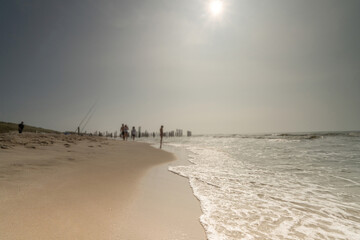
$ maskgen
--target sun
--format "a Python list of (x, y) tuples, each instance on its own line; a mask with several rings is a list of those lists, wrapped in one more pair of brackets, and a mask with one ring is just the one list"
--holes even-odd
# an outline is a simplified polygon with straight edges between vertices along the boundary
[(223, 10), (223, 2), (220, 0), (211, 0), (209, 5), (209, 9), (211, 13), (213, 16), (217, 16), (221, 14)]

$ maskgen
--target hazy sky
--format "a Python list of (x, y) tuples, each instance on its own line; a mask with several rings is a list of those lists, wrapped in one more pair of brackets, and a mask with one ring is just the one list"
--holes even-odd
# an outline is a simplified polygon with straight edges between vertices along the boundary
[(360, 130), (360, 0), (224, 0), (222, 13), (215, 15), (209, 12), (209, 0), (196, 0), (100, 1), (2, 0), (0, 7), (0, 121), (19, 122), (59, 130), (74, 130), (93, 104), (96, 103), (94, 114), (85, 130), (116, 130), (123, 123), (157, 131), (162, 123), (166, 130), (180, 128), (198, 133), (236, 133), (341, 130)]

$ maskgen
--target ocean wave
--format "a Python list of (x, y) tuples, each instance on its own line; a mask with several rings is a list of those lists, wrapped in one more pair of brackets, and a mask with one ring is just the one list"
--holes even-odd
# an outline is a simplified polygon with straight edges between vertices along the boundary
[[(340, 239), (357, 240), (360, 233), (360, 220), (358, 216), (360, 209), (359, 195), (360, 191), (358, 176), (359, 170), (356, 159), (359, 153), (355, 151), (357, 140), (344, 138), (345, 134), (338, 134), (339, 138), (328, 138), (310, 144), (302, 140), (317, 139), (312, 137), (336, 136), (328, 133), (314, 134), (290, 134), (286, 133), (251, 136), (235, 135), (208, 136), (198, 139), (187, 139), (185, 144), (178, 142), (172, 146), (178, 148), (184, 148), (190, 152), (189, 159), (192, 165), (169, 167), (170, 171), (188, 178), (194, 194), (200, 201), (203, 214), (200, 219), (206, 231), (209, 240), (264, 239)], [(269, 141), (262, 141), (265, 137)]]
[(350, 132), (321, 132), (299, 133), (283, 133), (261, 134), (226, 134), (210, 135), (214, 138), (241, 138), (248, 139), (246, 138), (255, 139), (276, 139), (297, 140), (310, 140), (321, 139), (325, 137), (340, 137), (338, 136), (347, 137), (360, 137), (360, 132), (358, 131), (352, 131)]

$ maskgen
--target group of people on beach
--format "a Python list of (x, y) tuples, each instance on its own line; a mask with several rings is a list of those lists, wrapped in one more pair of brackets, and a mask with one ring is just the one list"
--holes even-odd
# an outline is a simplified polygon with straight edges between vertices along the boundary
[[(126, 124), (122, 124), (121, 128), (120, 129), (120, 137), (122, 137), (124, 141), (128, 141), (127, 140), (129, 136), (129, 128)], [(163, 125), (161, 125), (160, 130), (160, 148), (162, 148), (162, 143), (164, 134), (163, 129)], [(134, 126), (133, 126), (131, 130), (131, 137), (133, 141), (135, 140), (136, 136), (136, 130)]]
[[(126, 124), (122, 124), (120, 131), (120, 137), (122, 137), (124, 141), (128, 141), (127, 140), (129, 136), (129, 128)], [(131, 137), (134, 142), (136, 135), (136, 130), (134, 126), (133, 126), (131, 130)]]
[[(128, 141), (127, 140), (129, 136), (129, 128), (126, 124), (122, 124), (120, 131), (120, 137), (122, 137), (124, 141)], [(163, 135), (164, 135), (163, 129), (163, 125), (161, 125), (160, 130), (160, 148), (162, 148)], [(133, 141), (135, 140), (136, 136), (136, 130), (134, 126), (133, 126), (131, 130), (131, 137)], [(22, 121), (18, 126), (18, 132), (21, 134), (24, 128), (24, 124)]]

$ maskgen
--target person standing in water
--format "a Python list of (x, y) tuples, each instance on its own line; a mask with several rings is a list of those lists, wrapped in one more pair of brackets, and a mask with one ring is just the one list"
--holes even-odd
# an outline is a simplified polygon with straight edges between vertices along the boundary
[(160, 149), (162, 148), (163, 134), (164, 136), (163, 131), (163, 125), (161, 125), (160, 132)]

